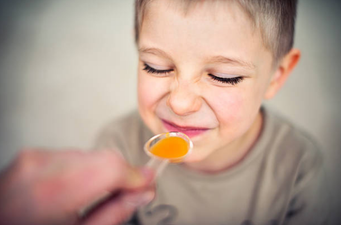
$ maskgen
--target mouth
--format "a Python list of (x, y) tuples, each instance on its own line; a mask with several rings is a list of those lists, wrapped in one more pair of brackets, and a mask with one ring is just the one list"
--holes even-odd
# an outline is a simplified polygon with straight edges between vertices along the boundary
[(180, 126), (165, 120), (161, 119), (162, 122), (165, 128), (170, 132), (172, 131), (181, 132), (185, 134), (190, 138), (192, 138), (201, 135), (210, 130), (210, 128), (194, 127)]

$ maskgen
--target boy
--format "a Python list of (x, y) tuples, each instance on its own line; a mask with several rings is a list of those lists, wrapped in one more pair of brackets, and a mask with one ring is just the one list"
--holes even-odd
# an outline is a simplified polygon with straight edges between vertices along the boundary
[(278, 92), (299, 60), (301, 51), (292, 48), (296, 13), (296, 0), (227, 0), (223, 1), (213, 0), (196, 1), (186, 0), (136, 0), (135, 22), (136, 40), (139, 55), (138, 76), (138, 89), (139, 115), (134, 113), (108, 126), (99, 137), (97, 147), (102, 148), (117, 147), (129, 163), (140, 166), (145, 164), (148, 159), (143, 150), (143, 144), (154, 134), (172, 131), (180, 131), (188, 135), (194, 143), (193, 153), (181, 164), (170, 165), (157, 181), (156, 197), (152, 203), (138, 211), (131, 223), (136, 224), (230, 224), (234, 225), (249, 224), (325, 224), (327, 220), (327, 206), (322, 185), (323, 178), (321, 157), (314, 143), (305, 134), (293, 127), (290, 123), (261, 106), (263, 99), (270, 99)]

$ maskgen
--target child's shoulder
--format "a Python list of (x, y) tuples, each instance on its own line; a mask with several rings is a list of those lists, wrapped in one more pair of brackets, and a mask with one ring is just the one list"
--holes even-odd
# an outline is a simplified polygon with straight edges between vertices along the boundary
[(95, 141), (95, 149), (111, 149), (113, 148), (121, 152), (126, 159), (128, 161), (132, 164), (138, 165), (144, 163), (146, 155), (143, 151), (143, 145), (152, 135), (151, 131), (145, 126), (137, 110), (134, 110), (114, 119), (105, 126), (100, 132)]
[(273, 145), (282, 145), (281, 147), (285, 148), (289, 151), (289, 149), (295, 149), (295, 151), (299, 151), (300, 154), (320, 154), (319, 146), (314, 137), (306, 131), (300, 127), (296, 125), (291, 121), (278, 112), (268, 108), (264, 107), (262, 109), (264, 113), (265, 123), (264, 127), (267, 129), (263, 134), (265, 139), (274, 139)]
[[(286, 189), (290, 191), (290, 200), (288, 212), (301, 212), (301, 218), (307, 219), (316, 218), (318, 224), (328, 216), (329, 205), (328, 188), (327, 180), (323, 164), (323, 160), (322, 153), (319, 146), (312, 136), (304, 130), (298, 127), (277, 112), (265, 108), (265, 129), (263, 138), (267, 144), (264, 155), (267, 172), (275, 183), (280, 186), (282, 191)], [(301, 221), (296, 224), (305, 224)]]
[(263, 131), (260, 140), (263, 149), (268, 160), (274, 167), (277, 172), (292, 168), (290, 169), (297, 168), (296, 172), (305, 174), (310, 172), (313, 173), (320, 170), (322, 166), (323, 157), (319, 146), (312, 136), (309, 133), (293, 124), (292, 122), (279, 113), (264, 107), (263, 109), (265, 122)]

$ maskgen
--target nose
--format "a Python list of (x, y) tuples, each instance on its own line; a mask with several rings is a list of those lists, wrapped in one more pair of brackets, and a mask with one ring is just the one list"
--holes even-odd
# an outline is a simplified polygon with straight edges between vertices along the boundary
[(195, 91), (193, 85), (195, 84), (191, 84), (188, 82), (184, 82), (176, 81), (176, 83), (173, 87), (168, 97), (167, 101), (167, 105), (171, 108), (174, 113), (178, 115), (183, 116), (189, 115), (197, 111), (201, 108), (202, 103), (202, 99), (200, 95), (196, 94), (199, 93)]

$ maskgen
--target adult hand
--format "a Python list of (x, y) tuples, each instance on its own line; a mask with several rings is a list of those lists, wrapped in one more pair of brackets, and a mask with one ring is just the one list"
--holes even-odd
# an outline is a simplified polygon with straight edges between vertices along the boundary
[[(113, 151), (101, 151), (85, 152), (73, 150), (56, 152), (37, 150), (27, 150), (22, 152), (2, 174), (0, 178), (0, 224), (33, 224), (38, 225), (45, 224), (87, 224), (105, 225), (119, 224), (128, 219), (138, 207), (151, 201), (155, 193), (149, 188), (154, 176), (153, 172), (145, 168), (133, 168), (126, 163), (121, 156)], [(85, 218), (79, 219), (79, 211), (101, 197), (109, 194), (113, 195), (88, 214)]]

